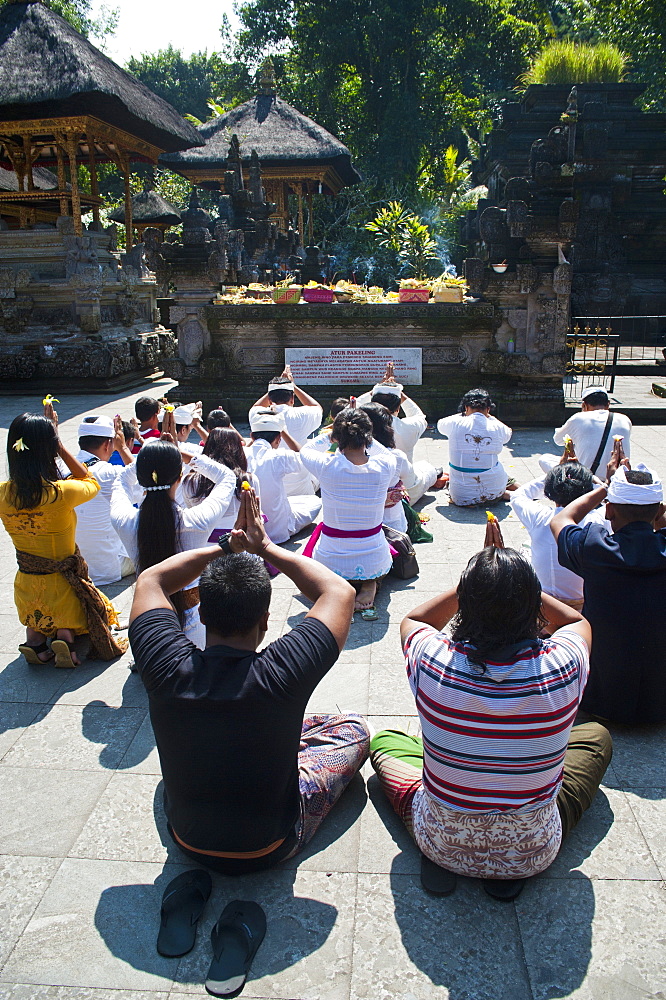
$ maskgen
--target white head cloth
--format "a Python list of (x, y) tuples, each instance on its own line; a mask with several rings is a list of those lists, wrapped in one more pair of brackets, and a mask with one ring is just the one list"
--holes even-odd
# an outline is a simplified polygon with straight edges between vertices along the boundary
[(651, 484), (639, 485), (628, 482), (626, 478), (626, 467), (620, 466), (616, 471), (610, 481), (607, 494), (607, 500), (614, 503), (638, 505), (660, 503), (663, 499), (663, 493), (662, 484), (656, 473), (642, 463), (638, 463), (632, 470), (650, 474), (653, 480)]
[(583, 400), (587, 397), (593, 394), (598, 393), (603, 393), (608, 397), (608, 393), (605, 387), (600, 385), (590, 385), (583, 390), (581, 394), (581, 399)]
[(383, 393), (396, 396), (400, 399), (403, 389), (403, 385), (396, 383), (392, 384), (380, 383), (373, 387), (371, 395), (373, 396), (380, 393)]
[(267, 409), (254, 411), (250, 419), (250, 427), (252, 432), (273, 431), (284, 431), (286, 426), (285, 419), (282, 413)]
[(294, 388), (294, 383), (291, 381), (280, 381), (278, 382), (272, 381), (269, 382), (267, 391), (270, 392), (274, 390), (285, 390), (293, 392)]
[(176, 424), (185, 425), (191, 423), (197, 409), (196, 403), (192, 403), (188, 404), (184, 404), (175, 408), (174, 412), (174, 416)]
[(115, 437), (114, 422), (112, 418), (102, 415), (96, 415), (94, 421), (81, 422), (78, 431), (78, 437), (92, 436), (99, 437), (111, 438)]

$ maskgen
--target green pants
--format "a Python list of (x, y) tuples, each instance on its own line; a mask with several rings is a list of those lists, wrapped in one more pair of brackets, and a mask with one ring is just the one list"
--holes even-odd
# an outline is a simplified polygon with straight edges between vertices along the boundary
[[(586, 809), (590, 806), (612, 757), (612, 740), (609, 732), (598, 723), (590, 722), (574, 726), (571, 731), (567, 750), (565, 756), (562, 785), (556, 800), (561, 819), (563, 838), (576, 826)], [(423, 765), (423, 745), (421, 739), (396, 730), (387, 730), (378, 733), (372, 738), (370, 746), (370, 760), (394, 809), (412, 833), (411, 807), (414, 794), (421, 785)]]

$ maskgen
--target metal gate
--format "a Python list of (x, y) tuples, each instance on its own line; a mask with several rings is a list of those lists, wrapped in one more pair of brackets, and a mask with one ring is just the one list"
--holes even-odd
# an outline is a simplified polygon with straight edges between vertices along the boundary
[(614, 389), (616, 375), (657, 375), (657, 365), (666, 362), (666, 316), (633, 316), (579, 317), (573, 321), (572, 329), (566, 341), (567, 356), (564, 383), (565, 398), (569, 400), (580, 400), (582, 392), (589, 384), (602, 385), (610, 394)]

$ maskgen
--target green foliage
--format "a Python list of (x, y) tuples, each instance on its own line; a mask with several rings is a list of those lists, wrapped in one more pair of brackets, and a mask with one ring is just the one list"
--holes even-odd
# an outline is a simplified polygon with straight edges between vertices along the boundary
[(641, 103), (649, 110), (666, 110), (666, 7), (663, 0), (590, 0), (595, 12), (596, 19), (604, 38), (614, 43), (629, 55), (631, 70), (630, 79), (644, 85), (647, 89)]
[[(105, 40), (116, 31), (120, 9), (112, 9), (102, 5), (96, 19), (91, 18), (91, 0), (41, 0), (44, 4), (73, 26), (77, 31), (86, 37), (90, 35), (94, 36), (98, 45), (103, 48)], [(11, 0), (0, 0), (1, 7)]]
[(170, 46), (164, 50), (130, 59), (125, 68), (148, 87), (175, 107), (182, 115), (200, 123), (210, 117), (209, 111), (219, 108), (226, 109), (248, 99), (254, 92), (254, 84), (247, 66), (241, 61), (229, 61), (220, 53), (198, 52), (186, 59), (179, 50)]
[(406, 209), (400, 202), (393, 201), (386, 207), (381, 209), (371, 222), (366, 223), (365, 229), (373, 233), (378, 247), (395, 255), (396, 269), (394, 276), (407, 275), (421, 279), (433, 273), (435, 265), (441, 268), (441, 261), (437, 243), (429, 225), (412, 212)]
[(559, 40), (552, 42), (543, 48), (533, 61), (528, 71), (520, 77), (524, 87), (533, 84), (617, 83), (625, 78), (629, 57), (610, 42), (598, 42), (594, 44), (578, 43), (568, 40)]

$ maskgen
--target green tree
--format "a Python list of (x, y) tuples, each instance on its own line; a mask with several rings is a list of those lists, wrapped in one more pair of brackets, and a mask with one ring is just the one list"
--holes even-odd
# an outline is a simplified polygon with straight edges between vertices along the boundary
[(662, 0), (590, 0), (604, 38), (617, 45), (630, 56), (629, 78), (646, 86), (643, 102), (645, 107), (654, 110), (666, 110), (666, 3)]
[(229, 62), (220, 52), (198, 52), (186, 59), (179, 50), (170, 46), (164, 50), (130, 59), (125, 67), (128, 71), (152, 90), (171, 104), (184, 116), (188, 114), (202, 121), (209, 117), (209, 107), (211, 103), (227, 106), (233, 106), (249, 98), (254, 92), (253, 80), (245, 63), (238, 61)]
[[(101, 7), (97, 18), (91, 18), (91, 11), (92, 5), (90, 0), (41, 0), (44, 4), (65, 19), (80, 33), (87, 37), (92, 34), (99, 45), (104, 48), (104, 41), (115, 32), (118, 22), (119, 12), (118, 8)], [(1, 7), (12, 0), (0, 0)]]

